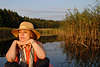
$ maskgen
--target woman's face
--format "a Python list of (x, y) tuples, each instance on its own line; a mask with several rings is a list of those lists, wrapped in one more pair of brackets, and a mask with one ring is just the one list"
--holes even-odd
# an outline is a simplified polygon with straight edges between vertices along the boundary
[(29, 30), (19, 30), (19, 40), (23, 42), (25, 42), (30, 39), (30, 38), (32, 34), (33, 33)]

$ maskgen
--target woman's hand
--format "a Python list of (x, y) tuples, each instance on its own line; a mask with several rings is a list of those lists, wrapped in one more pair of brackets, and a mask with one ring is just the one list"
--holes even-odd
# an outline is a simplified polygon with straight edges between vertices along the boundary
[(29, 41), (24, 42), (16, 40), (14, 42), (17, 44), (20, 49), (27, 47), (31, 47), (32, 43), (34, 43), (34, 40), (32, 39), (27, 40)]
[(46, 56), (45, 50), (44, 50), (42, 46), (39, 46), (41, 45), (37, 43), (34, 39), (31, 39), (29, 40), (25, 43), (33, 47), (34, 51), (35, 51), (38, 58), (40, 59), (44, 59)]
[(29, 39), (26, 43), (26, 47), (27, 46), (31, 47), (32, 45), (35, 41), (33, 39)]
[(18, 47), (21, 49), (25, 47), (26, 47), (25, 42), (19, 41), (17, 41)]
[(25, 47), (26, 47), (25, 42), (20, 41), (16, 40), (14, 40), (13, 43), (14, 45), (19, 47), (21, 49)]
[(33, 39), (30, 39), (25, 43), (30, 45), (35, 42)]

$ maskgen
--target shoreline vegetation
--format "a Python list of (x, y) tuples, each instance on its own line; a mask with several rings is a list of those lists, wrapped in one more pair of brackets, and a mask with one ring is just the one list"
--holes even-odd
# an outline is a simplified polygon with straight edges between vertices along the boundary
[(64, 32), (64, 33), (61, 34), (61, 36), (63, 39), (64, 41), (65, 39), (66, 47), (69, 46), (73, 45), (77, 46), (81, 46), (85, 48), (94, 48), (92, 47), (96, 48), (100, 48), (100, 14), (97, 13), (97, 11), (90, 11), (89, 9), (84, 11), (84, 12), (81, 13), (77, 11), (79, 10), (75, 9), (74, 12), (74, 13), (73, 15), (69, 9), (69, 15), (67, 14), (66, 18), (62, 25), (64, 27), (61, 27)]
[[(71, 13), (71, 10), (68, 10), (68, 13), (66, 14), (66, 18), (63, 22), (60, 28), (61, 29), (65, 32), (63, 33), (61, 33), (59, 37), (60, 38), (65, 41), (65, 46), (63, 46), (64, 50), (64, 54), (65, 52), (67, 56), (68, 55), (72, 58), (70, 59), (77, 58), (77, 61), (79, 61), (83, 63), (86, 63), (81, 65), (85, 66), (83, 65), (89, 66), (87, 67), (92, 67), (92, 64), (96, 65), (96, 63), (100, 62), (100, 57), (99, 59), (100, 55), (100, 6), (96, 7), (94, 10), (88, 9), (84, 10), (81, 14), (76, 8), (73, 13), (72, 11)], [(86, 64), (87, 62), (89, 64), (87, 65)]]
[[(94, 52), (94, 53), (99, 51), (100, 49), (100, 6), (98, 6), (93, 9), (86, 9), (82, 12), (79, 12), (75, 7), (74, 11), (71, 11), (69, 8), (68, 11), (66, 14), (66, 18), (64, 20), (60, 21), (46, 20), (42, 19), (38, 19), (34, 18), (34, 19), (27, 17), (23, 17), (19, 16), (16, 12), (13, 12), (9, 10), (5, 9), (0, 9), (0, 27), (17, 28), (21, 21), (28, 21), (32, 22), (35, 26), (36, 29), (40, 28), (39, 29), (41, 30), (37, 30), (44, 35), (51, 36), (49, 35), (54, 36), (54, 34), (56, 34), (58, 38), (58, 40), (63, 40), (65, 41), (65, 45), (64, 47), (65, 49), (76, 53), (76, 55), (80, 54), (81, 51), (83, 53), (85, 50)], [(2, 42), (3, 38), (2, 38), (4, 34), (9, 37), (9, 38), (4, 38), (8, 40), (12, 35), (6, 35), (6, 32), (10, 33), (10, 28), (9, 31), (6, 29), (8, 31), (2, 32), (2, 36), (1, 34), (0, 37), (1, 37), (0, 39)], [(5, 29), (0, 29), (0, 31), (3, 30)]]

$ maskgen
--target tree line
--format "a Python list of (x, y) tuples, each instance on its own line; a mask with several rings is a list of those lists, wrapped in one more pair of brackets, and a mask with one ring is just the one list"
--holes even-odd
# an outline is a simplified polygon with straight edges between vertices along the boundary
[[(36, 18), (30, 18), (25, 16), (23, 17), (17, 14), (19, 13), (12, 11), (8, 9), (0, 9), (0, 35), (1, 33), (0, 38), (0, 56), (5, 56), (5, 55), (9, 48), (14, 38), (15, 39), (15, 37), (13, 37), (11, 33), (10, 34), (11, 30), (11, 29), (16, 28), (18, 28), (19, 24), (23, 21), (28, 21), (32, 23), (33, 25), (34, 23), (34, 27), (37, 28), (53, 28), (51, 29), (58, 28), (60, 25), (60, 21), (48, 20)], [(46, 37), (45, 40), (47, 39)], [(4, 46), (5, 45), (7, 46)]]
[(61, 21), (48, 20), (36, 18), (30, 18), (25, 16), (23, 17), (17, 14), (19, 13), (12, 11), (8, 9), (0, 9), (0, 27), (4, 27), (17, 28), (22, 21), (29, 21), (33, 23), (36, 29), (37, 28), (58, 28), (60, 24), (59, 22)]

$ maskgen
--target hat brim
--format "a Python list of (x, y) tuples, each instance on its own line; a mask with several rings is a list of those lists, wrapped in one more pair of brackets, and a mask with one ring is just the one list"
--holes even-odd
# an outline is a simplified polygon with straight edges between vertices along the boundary
[[(14, 29), (10, 32), (16, 37), (18, 37), (18, 33), (20, 33), (18, 31), (22, 29)], [(35, 34), (37, 38), (35, 39), (39, 39), (40, 37), (40, 33), (34, 29), (27, 29), (30, 30)]]

